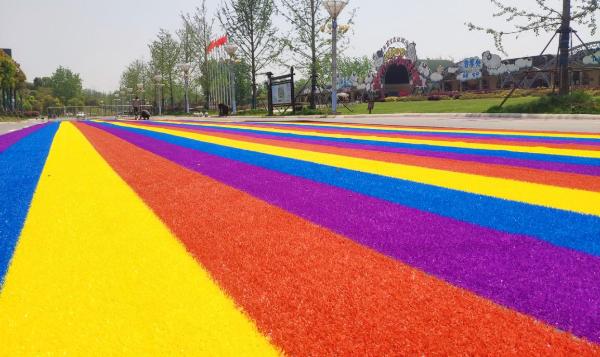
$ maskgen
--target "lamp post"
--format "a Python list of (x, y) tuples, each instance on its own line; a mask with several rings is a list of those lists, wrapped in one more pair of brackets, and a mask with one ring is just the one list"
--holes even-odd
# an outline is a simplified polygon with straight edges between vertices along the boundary
[[(144, 84), (142, 83), (138, 83), (137, 85), (138, 95), (141, 94), (142, 98), (137, 98), (141, 100), (137, 103), (143, 105), (144, 103), (145, 94), (144, 91)], [(140, 112), (142, 109), (144, 108), (140, 108)]]
[(232, 105), (232, 113), (233, 115), (237, 114), (237, 106), (236, 99), (235, 82), (234, 59), (237, 51), (237, 47), (234, 43), (230, 43), (224, 47), (226, 51), (230, 58), (229, 68), (230, 70), (230, 86)]
[(179, 68), (183, 74), (185, 91), (184, 96), (185, 94), (185, 108), (186, 114), (190, 114), (189, 95), (189, 78), (190, 72), (192, 65), (189, 63), (184, 63), (179, 65)]
[(118, 107), (119, 97), (119, 93), (115, 93), (114, 98), (115, 96), (114, 100), (115, 104), (114, 103), (115, 111), (115, 120), (118, 116)]
[(156, 83), (157, 99), (159, 116), (162, 115), (162, 103), (161, 99), (162, 79), (162, 75), (158, 74), (153, 77), (153, 78)]
[(332, 113), (337, 115), (337, 26), (337, 18), (341, 12), (345, 7), (348, 4), (348, 0), (325, 0), (323, 4), (326, 9), (330, 15), (332, 19)]
[(133, 111), (132, 108), (130, 111), (130, 107), (132, 107), (133, 93), (133, 88), (129, 87), (127, 88), (126, 89), (129, 96), (128, 97), (129, 99), (127, 108), (130, 113), (134, 112)]

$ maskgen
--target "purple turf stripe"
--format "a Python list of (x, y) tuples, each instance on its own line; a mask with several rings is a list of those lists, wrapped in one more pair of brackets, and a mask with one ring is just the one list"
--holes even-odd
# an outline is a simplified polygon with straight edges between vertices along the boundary
[(0, 136), (0, 153), (4, 151), (17, 142), (23, 138), (47, 125), (47, 123), (32, 126), (22, 129), (5, 134)]
[(364, 245), (494, 301), (596, 342), (600, 342), (600, 259), (582, 253), (559, 247), (525, 236), (508, 234), (395, 204), (346, 190), (185, 148), (116, 128), (90, 123), (94, 126), (190, 169), (243, 191), (308, 220), (339, 233)]
[(396, 148), (392, 147), (367, 144), (350, 143), (321, 139), (311, 139), (288, 137), (277, 136), (262, 132), (260, 133), (237, 132), (230, 130), (186, 125), (154, 123), (145, 122), (144, 125), (158, 126), (166, 128), (181, 127), (206, 132), (242, 135), (251, 138), (273, 139), (301, 143), (323, 145), (340, 148), (346, 148), (385, 152), (438, 158), (498, 165), (521, 167), (541, 170), (562, 172), (596, 176), (600, 176), (600, 167), (596, 166), (581, 165), (564, 163), (497, 157), (468, 154), (464, 154), (445, 152), (430, 151), (418, 149)]

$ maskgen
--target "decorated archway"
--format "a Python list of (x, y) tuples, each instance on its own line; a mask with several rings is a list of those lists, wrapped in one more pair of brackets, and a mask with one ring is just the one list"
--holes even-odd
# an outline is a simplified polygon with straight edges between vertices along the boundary
[(397, 56), (386, 61), (379, 69), (373, 81), (373, 89), (379, 92), (381, 97), (385, 96), (384, 88), (382, 88), (382, 79), (385, 79), (386, 75), (388, 71), (393, 70), (398, 67), (404, 67), (408, 73), (409, 79), (409, 83), (410, 85), (418, 87), (422, 85), (421, 81), (421, 77), (415, 64), (411, 60)]

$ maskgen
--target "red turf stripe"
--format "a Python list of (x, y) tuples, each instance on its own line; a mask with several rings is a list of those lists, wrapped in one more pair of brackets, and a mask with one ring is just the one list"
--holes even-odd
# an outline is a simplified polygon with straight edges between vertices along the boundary
[(262, 332), (290, 355), (414, 355), (422, 353), (444, 355), (460, 352), (472, 355), (520, 354), (525, 355), (554, 353), (584, 355), (600, 353), (599, 347), (555, 330), (528, 317), (506, 309), (363, 247), (351, 241), (244, 193), (186, 169), (95, 128), (79, 123), (77, 125), (107, 161), (169, 227), (216, 280), (256, 322)]
[[(548, 171), (536, 169), (464, 161), (387, 152), (336, 147), (316, 144), (309, 144), (273, 139), (266, 139), (247, 136), (242, 134), (222, 133), (204, 131), (200, 128), (196, 129), (153, 124), (149, 127), (160, 127), (187, 132), (203, 133), (208, 135), (250, 142), (335, 154), (423, 167), (458, 172), (530, 182), (569, 188), (600, 192), (600, 179), (597, 177), (579, 174)], [(142, 123), (135, 123), (140, 126), (149, 126)]]

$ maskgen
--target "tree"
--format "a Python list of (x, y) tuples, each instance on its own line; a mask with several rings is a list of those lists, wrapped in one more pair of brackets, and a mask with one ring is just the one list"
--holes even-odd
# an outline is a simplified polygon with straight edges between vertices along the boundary
[(208, 55), (207, 51), (213, 35), (213, 30), (214, 20), (209, 19), (208, 11), (206, 5), (206, 0), (203, 0), (201, 6), (196, 8), (195, 12), (192, 14), (181, 15), (186, 27), (193, 29), (195, 48), (200, 52), (200, 56), (196, 56), (195, 58), (197, 66), (200, 70), (200, 75), (197, 79), (203, 89), (204, 97), (204, 106), (207, 111), (210, 97), (209, 89), (210, 87), (208, 69)]
[(276, 36), (278, 29), (273, 25), (271, 17), (275, 11), (275, 5), (273, 0), (227, 0), (218, 13), (218, 18), (221, 24), (225, 29), (230, 38), (238, 45), (240, 56), (246, 63), (250, 64), (251, 70), (252, 94), (252, 109), (256, 109), (257, 97), (257, 74), (281, 54), (284, 47), (282, 42)]
[[(318, 84), (318, 77), (324, 79), (322, 75), (328, 68), (323, 65), (329, 62), (325, 59), (330, 55), (331, 49), (331, 35), (326, 31), (331, 29), (330, 24), (330, 18), (323, 6), (323, 0), (280, 0), (281, 12), (283, 16), (293, 27), (292, 34), (284, 40), (286, 46), (295, 55), (297, 67), (307, 70), (306, 74), (311, 80), (310, 109), (316, 109), (316, 96)], [(347, 26), (340, 26), (338, 32), (341, 35), (345, 34), (349, 27)], [(338, 47), (344, 48), (343, 35), (339, 40)], [(349, 21), (351, 24), (354, 13), (353, 10)]]
[(366, 78), (370, 71), (372, 66), (371, 62), (367, 56), (360, 57), (342, 57), (338, 60), (338, 64), (339, 74), (343, 77), (349, 77), (355, 75), (359, 78)]
[(147, 70), (147, 64), (142, 60), (135, 60), (129, 64), (124, 71), (121, 76), (120, 85), (123, 88), (136, 88), (137, 84), (144, 83), (145, 78)]
[(26, 82), (26, 77), (19, 64), (1, 50), (0, 51), (0, 111), (15, 111), (19, 105), (23, 101), (19, 94), (22, 90), (26, 89), (25, 80)]
[(73, 73), (70, 69), (60, 66), (56, 70), (51, 77), (51, 85), (54, 96), (58, 97), (63, 103), (67, 103), (71, 99), (81, 96), (82, 86), (82, 81), (79, 74)]
[(308, 75), (311, 81), (310, 109), (316, 109), (316, 97), (318, 82), (318, 74), (320, 67), (320, 60), (330, 51), (331, 41), (322, 30), (330, 18), (323, 9), (323, 0), (281, 0), (282, 12), (284, 18), (294, 26), (293, 33), (290, 39), (285, 41), (286, 45), (294, 54), (298, 55), (297, 62), (301, 68), (308, 68)]
[(562, 8), (553, 8), (549, 0), (535, 0), (536, 10), (526, 10), (512, 6), (506, 5), (500, 0), (490, 0), (499, 11), (493, 15), (497, 17), (504, 17), (507, 22), (515, 24), (512, 30), (504, 31), (478, 26), (472, 23), (467, 24), (470, 30), (484, 31), (493, 36), (497, 49), (506, 54), (503, 45), (503, 40), (505, 36), (531, 32), (538, 36), (541, 32), (552, 33), (556, 32), (560, 33), (559, 42), (559, 67), (560, 95), (568, 94), (570, 84), (568, 66), (570, 36), (572, 32), (571, 22), (588, 28), (593, 36), (597, 32), (596, 12), (599, 8), (598, 0), (562, 0)]
[(174, 108), (174, 81), (176, 77), (176, 68), (180, 54), (180, 45), (167, 30), (161, 29), (156, 40), (149, 45), (151, 56), (151, 67), (164, 77), (162, 79), (167, 81), (170, 95), (171, 108)]
[(240, 105), (251, 103), (252, 99), (252, 90), (251, 92), (252, 84), (251, 67), (246, 62), (242, 61), (236, 61), (233, 67), (233, 70), (235, 74), (235, 84), (236, 102)]

